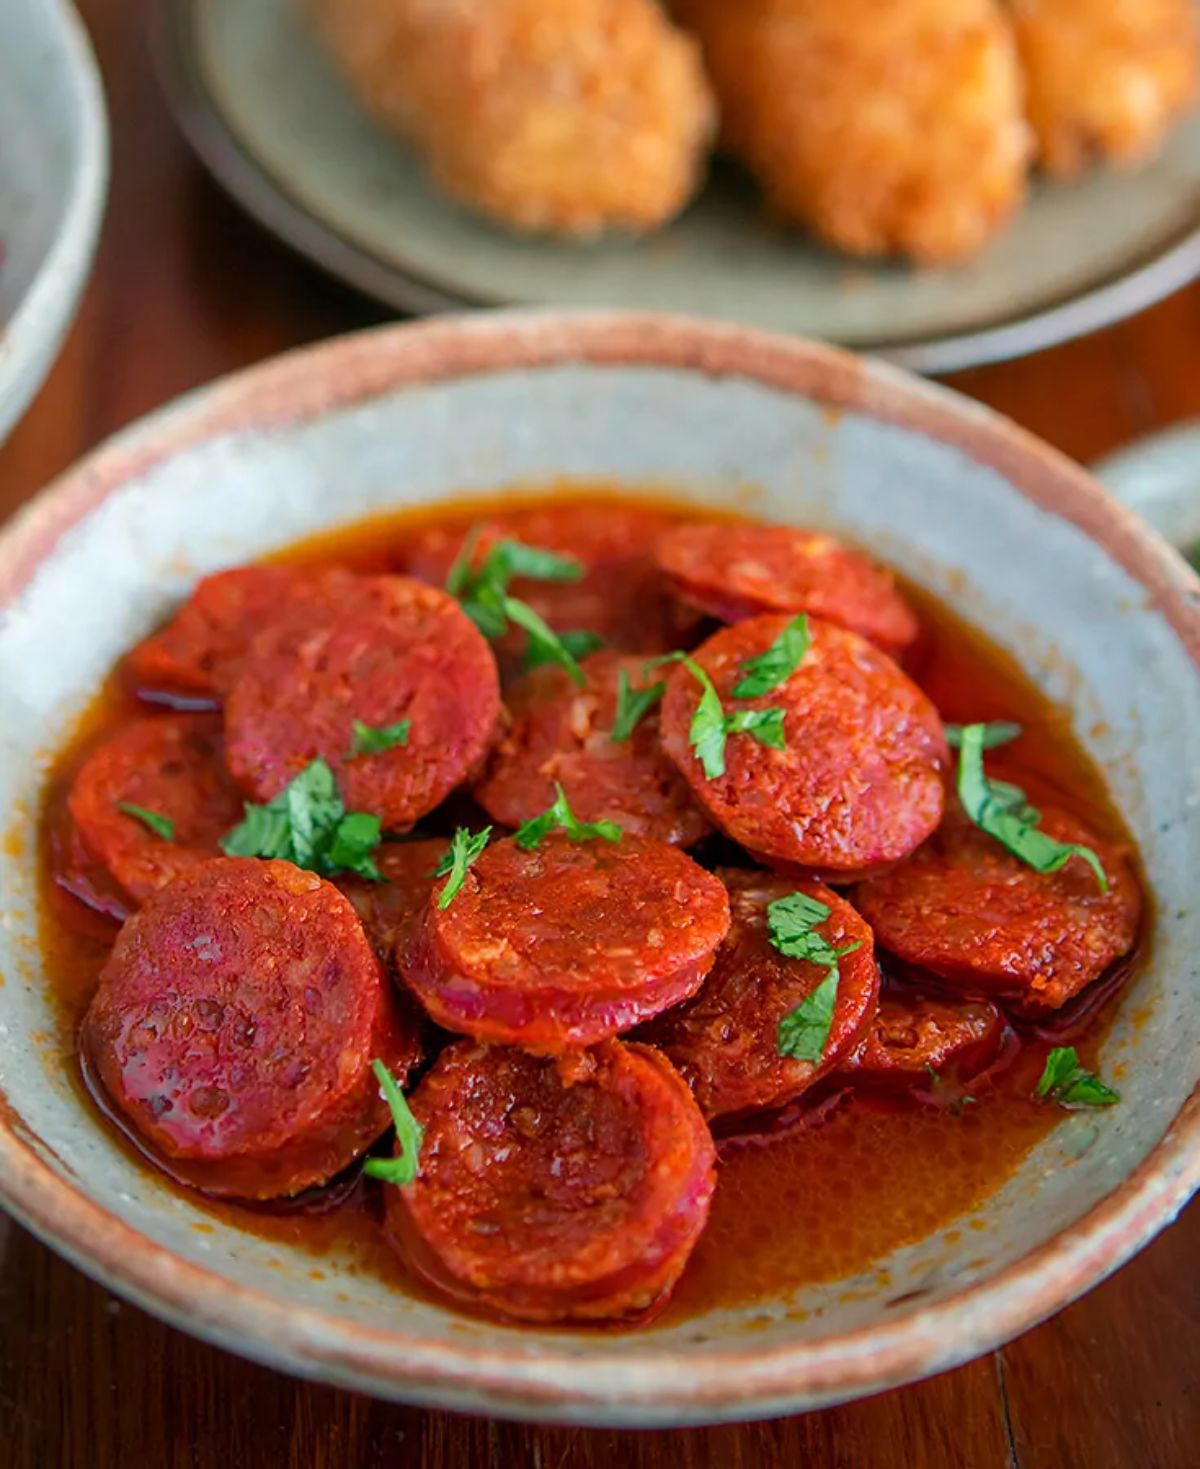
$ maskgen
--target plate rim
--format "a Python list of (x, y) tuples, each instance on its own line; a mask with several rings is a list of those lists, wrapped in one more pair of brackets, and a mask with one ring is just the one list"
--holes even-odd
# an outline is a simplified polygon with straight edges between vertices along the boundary
[[(31, 1137), (14, 1106), (0, 1097), (0, 1199), (37, 1234), (112, 1289), (194, 1334), (284, 1370), (397, 1399), (514, 1417), (614, 1426), (702, 1424), (807, 1410), (911, 1381), (992, 1349), (1061, 1308), (1117, 1268), (1175, 1216), (1200, 1183), (1200, 1087), (1196, 1088), (1143, 1162), (1082, 1219), (990, 1279), (927, 1307), (825, 1338), (758, 1350), (742, 1346), (696, 1358), (619, 1338), (611, 1350), (581, 1358), (568, 1351), (481, 1350), (357, 1326), (320, 1309), (291, 1307), (180, 1258), (107, 1211), (45, 1160), (51, 1145)], [(510, 312), (377, 327), (284, 354), (186, 395), (125, 429), (60, 476), (0, 531), (0, 608), (14, 598), (69, 528), (155, 462), (225, 434), (295, 424), (408, 387), (516, 370), (639, 365), (740, 379), (901, 424), (951, 444), (1005, 474), (1016, 492), (1080, 527), (1135, 578), (1200, 668), (1200, 584), (1177, 555), (1069, 460), (999, 416), (944, 388), (813, 342), (693, 318), (622, 312)]]
[[(188, 145), (214, 180), (260, 226), (316, 266), (366, 296), (396, 311), (424, 315), (483, 308), (569, 310), (562, 306), (536, 307), (522, 302), (461, 293), (427, 280), (418, 270), (388, 263), (309, 210), (257, 157), (228, 118), (206, 82), (194, 40), (197, 13), (206, 0), (179, 0), (173, 5), (152, 7), (149, 18), (152, 49), (164, 97)], [(1023, 357), (1110, 327), (1149, 307), (1200, 277), (1200, 210), (1192, 224), (1117, 273), (1013, 315), (963, 330), (838, 345), (861, 355), (875, 356), (924, 375), (949, 374)]]

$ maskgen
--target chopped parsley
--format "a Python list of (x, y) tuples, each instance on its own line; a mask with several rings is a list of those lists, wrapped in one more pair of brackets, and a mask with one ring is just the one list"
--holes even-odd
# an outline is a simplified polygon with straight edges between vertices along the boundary
[(117, 809), (138, 821), (156, 835), (167, 842), (174, 841), (175, 835), (174, 823), (171, 819), (151, 810), (129, 802), (116, 802)]
[(373, 727), (356, 718), (353, 722), (352, 744), (346, 758), (383, 753), (395, 747), (407, 745), (411, 726), (410, 718), (404, 718), (390, 725)]
[(618, 842), (623, 835), (622, 828), (612, 821), (604, 820), (592, 823), (580, 822), (571, 809), (561, 785), (555, 783), (556, 797), (552, 805), (542, 814), (525, 822), (515, 833), (515, 842), (524, 850), (534, 850), (550, 832), (561, 829), (573, 843), (599, 838), (609, 842)]
[(545, 581), (577, 582), (586, 570), (579, 560), (510, 539), (501, 539), (491, 548), (478, 570), (471, 569), (480, 529), (476, 526), (469, 531), (447, 577), (446, 588), (487, 639), (500, 638), (514, 623), (528, 634), (527, 660), (532, 664), (553, 662), (563, 666), (574, 681), (582, 685), (585, 680), (576, 655), (527, 603), (508, 594), (509, 582), (515, 577)]
[(329, 764), (319, 756), (294, 778), (285, 789), (265, 805), (245, 803), (243, 821), (219, 842), (227, 856), (277, 858), (326, 875), (346, 871), (376, 881), (383, 880), (372, 854), (380, 842), (381, 826), (378, 816), (363, 812), (347, 812)]
[[(1008, 721), (998, 721), (980, 725), (983, 731), (982, 748), (986, 750), (998, 748), (1019, 738), (1023, 732), (1020, 724)], [(955, 724), (946, 724), (943, 729), (950, 748), (959, 749), (962, 743), (963, 726)]]
[(801, 1003), (779, 1021), (776, 1046), (780, 1055), (814, 1063), (821, 1060), (831, 1027), (838, 992), (840, 959), (862, 947), (861, 940), (836, 950), (816, 927), (828, 919), (831, 911), (827, 905), (801, 892), (794, 892), (769, 904), (767, 910), (768, 937), (771, 944), (784, 956), (826, 967), (828, 975)]
[(743, 676), (733, 690), (734, 698), (751, 698), (764, 696), (782, 685), (797, 669), (811, 646), (811, 638), (807, 616), (801, 613), (789, 623), (764, 653), (741, 662)]
[(963, 807), (971, 821), (1035, 871), (1046, 874), (1059, 872), (1072, 857), (1078, 856), (1092, 868), (1102, 893), (1108, 891), (1108, 880), (1098, 857), (1091, 848), (1075, 843), (1060, 843), (1037, 828), (1039, 813), (1027, 803), (1021, 788), (988, 779), (983, 769), (984, 724), (972, 724), (962, 728), (958, 777), (958, 792)]
[(389, 1106), (395, 1127), (398, 1150), (397, 1154), (389, 1158), (370, 1158), (364, 1164), (364, 1173), (387, 1183), (403, 1187), (415, 1182), (419, 1166), (419, 1157), (425, 1129), (415, 1118), (401, 1089), (384, 1063), (378, 1059), (372, 1061), (372, 1068), (379, 1082), (382, 1094)]
[(1094, 1074), (1085, 1070), (1080, 1064), (1074, 1047), (1055, 1047), (1049, 1052), (1042, 1075), (1035, 1089), (1035, 1097), (1042, 1099), (1050, 1098), (1067, 1109), (1108, 1107), (1120, 1101), (1119, 1094)]
[(490, 825), (473, 834), (465, 827), (456, 828), (450, 847), (431, 874), (435, 878), (449, 874), (449, 879), (438, 898), (438, 909), (446, 909), (461, 889), (469, 868), (479, 857), (487, 846), (492, 830)]
[(690, 655), (679, 651), (650, 661), (646, 669), (673, 662), (682, 664), (701, 686), (701, 697), (689, 726), (689, 742), (708, 780), (725, 775), (725, 748), (729, 734), (748, 733), (762, 744), (777, 748), (784, 748), (783, 709), (739, 710), (727, 715), (710, 677)]
[[(604, 640), (600, 635), (588, 630), (580, 629), (565, 631), (556, 635), (558, 642), (575, 660), (581, 660), (604, 646)], [(526, 671), (546, 663), (558, 663), (561, 659), (544, 644), (536, 644), (531, 640), (526, 650), (525, 663)]]
[(665, 681), (659, 681), (650, 686), (636, 689), (632, 688), (626, 670), (622, 668), (618, 670), (616, 711), (610, 738), (615, 743), (624, 742), (631, 737), (635, 728), (661, 699), (666, 687)]

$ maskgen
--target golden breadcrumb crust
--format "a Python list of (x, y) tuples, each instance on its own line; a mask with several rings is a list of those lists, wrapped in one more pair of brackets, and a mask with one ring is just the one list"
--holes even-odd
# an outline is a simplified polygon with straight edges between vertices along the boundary
[(1008, 0), (1027, 83), (1027, 106), (1043, 167), (1059, 176), (1075, 175), (1098, 157), (1133, 163), (1153, 152), (1175, 121), (1195, 100), (1197, 85), (1197, 14), (1194, 0)]
[(643, 231), (662, 225), (686, 204), (697, 184), (713, 129), (714, 108), (695, 42), (674, 28), (654, 0), (304, 0), (325, 41), (369, 111), (386, 127), (407, 137), (423, 156), (438, 183), (456, 198), (514, 229), (585, 237), (609, 229)]
[(1023, 199), (1030, 138), (1022, 116), (1021, 86), (1010, 26), (993, 0), (672, 0), (673, 14), (700, 37), (720, 105), (725, 143), (753, 170), (775, 211), (805, 224), (835, 247), (860, 255), (900, 254), (931, 263), (971, 256), (1002, 226)]

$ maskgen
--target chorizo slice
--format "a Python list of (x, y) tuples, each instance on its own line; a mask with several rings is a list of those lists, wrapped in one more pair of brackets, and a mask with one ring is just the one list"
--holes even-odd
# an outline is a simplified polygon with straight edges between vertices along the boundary
[(448, 1030), (549, 1054), (596, 1043), (690, 996), (699, 986), (729, 925), (728, 899), (723, 885), (675, 847), (626, 835), (616, 844), (600, 840), (575, 842), (556, 832), (528, 851), (511, 838), (491, 844), (468, 871), (460, 891), (444, 909), (438, 901), (448, 879), (439, 883), (414, 941), (400, 962), (403, 976), (433, 1019)]
[(433, 873), (450, 845), (443, 837), (410, 841), (382, 843), (372, 854), (383, 880), (376, 881), (349, 875), (335, 877), (335, 884), (354, 906), (375, 952), (389, 969), (394, 968), (397, 951), (410, 942), (414, 925), (421, 915), (433, 887)]
[[(389, 577), (358, 578), (352, 601), (332, 618), (322, 605), (263, 632), (247, 654), (226, 704), (227, 759), (235, 779), (254, 800), (268, 802), (317, 756), (329, 762), (348, 809), (377, 814), (387, 830), (406, 831), (477, 769), (494, 736), (500, 711), (497, 667), (486, 641), (450, 596), (409, 578)], [(407, 722), (404, 739), (377, 753), (355, 753), (355, 723), (386, 729)]]
[(715, 1181), (713, 1143), (686, 1085), (665, 1059), (651, 1048), (609, 1041), (566, 1064), (511, 1049), (460, 1041), (445, 1051), (411, 1097), (412, 1112), (425, 1129), (417, 1178), (411, 1186), (386, 1189), (386, 1225), (391, 1243), (416, 1272), (464, 1304), (517, 1319), (543, 1322), (643, 1318), (670, 1295), (706, 1222)]
[[(477, 569), (498, 541), (507, 538), (578, 559), (585, 573), (578, 581), (543, 581), (517, 577), (510, 585), (510, 594), (528, 603), (556, 632), (583, 631), (594, 633), (610, 648), (647, 654), (665, 652), (687, 641), (697, 624), (696, 616), (679, 606), (653, 557), (654, 541), (676, 518), (660, 510), (611, 502), (579, 502), (504, 512), (486, 517), (475, 526), (474, 564)], [(442, 587), (464, 544), (467, 527), (434, 527), (417, 535), (402, 555), (402, 569), (423, 580)], [(524, 649), (524, 634), (509, 634), (500, 646), (508, 663), (517, 660)]]
[[(68, 796), (69, 813), (85, 845), (135, 903), (141, 903), (184, 872), (220, 854), (219, 840), (241, 820), (243, 804), (226, 768), (220, 717), (210, 713), (150, 716), (122, 726), (89, 755), (77, 773)], [(169, 822), (169, 839), (128, 808), (134, 807)]]
[(331, 883), (285, 862), (219, 858), (194, 868), (147, 902), (122, 928), (83, 1022), (80, 1046), (107, 1102), (152, 1158), (179, 1179), (217, 1195), (256, 1199), (293, 1195), (340, 1172), (387, 1129), (390, 1115), (369, 1067), (378, 1055), (403, 1077), (420, 1057), (415, 1023), (402, 1018), (353, 908)]
[(617, 714), (619, 680), (623, 674), (632, 690), (652, 682), (641, 657), (599, 651), (581, 662), (586, 684), (580, 688), (563, 669), (549, 665), (536, 669), (509, 689), (505, 700), (510, 722), (496, 749), (484, 780), (475, 789), (475, 797), (495, 821), (513, 828), (538, 815), (554, 802), (556, 783), (561, 785), (576, 816), (585, 823), (610, 819), (634, 835), (690, 847), (711, 829), (689, 789), (660, 744), (658, 708), (651, 709), (623, 741), (611, 738)]
[(219, 703), (230, 689), (256, 633), (312, 598), (334, 606), (351, 575), (343, 572), (318, 573), (301, 568), (251, 565), (226, 570), (203, 578), (167, 625), (138, 644), (125, 659), (125, 677), (141, 696), (169, 701)]
[(1001, 1050), (1008, 1032), (1003, 1014), (992, 1002), (943, 999), (908, 993), (888, 993), (882, 996), (877, 1010), (861, 1038), (842, 1063), (838, 1072), (856, 1083), (891, 1088), (928, 1090), (932, 1080), (968, 1081), (989, 1066)]
[(718, 632), (695, 650), (694, 661), (711, 681), (726, 713), (774, 708), (782, 712), (783, 748), (771, 748), (747, 733), (730, 734), (725, 743), (725, 773), (709, 778), (691, 743), (692, 725), (703, 691), (690, 669), (680, 666), (671, 673), (661, 709), (662, 741), (711, 820), (731, 839), (769, 865), (809, 870), (828, 880), (846, 882), (904, 858), (936, 828), (944, 807), (943, 777), (950, 760), (940, 720), (931, 702), (889, 657), (857, 634), (810, 617), (811, 647), (786, 681), (762, 697), (735, 698), (747, 661), (765, 653), (790, 624), (787, 615), (754, 617)]
[[(763, 872), (730, 869), (720, 871), (730, 896), (731, 926), (707, 980), (694, 998), (641, 1029), (639, 1036), (660, 1047), (688, 1081), (706, 1118), (732, 1121), (785, 1106), (838, 1066), (855, 1044), (876, 1008), (880, 983), (870, 930), (851, 906), (822, 884), (810, 881), (795, 882)], [(817, 900), (831, 911), (818, 930), (836, 951), (858, 943), (859, 947), (839, 959), (837, 991), (828, 1035), (817, 1063), (779, 1054), (780, 1021), (809, 998), (829, 975), (827, 966), (783, 955), (769, 940), (768, 905), (796, 891)]]
[(897, 657), (915, 640), (919, 626), (913, 613), (897, 590), (892, 572), (830, 536), (786, 526), (719, 522), (678, 525), (664, 533), (655, 544), (657, 561), (681, 600), (726, 623), (766, 613), (809, 613), (857, 633)]
[(1142, 904), (1140, 888), (1126, 857), (1116, 845), (1101, 840), (1066, 812), (1044, 809), (1039, 828), (1057, 841), (1087, 845), (1095, 851), (1108, 879), (1108, 892), (1101, 892), (1091, 868), (1074, 858), (1056, 874), (1037, 873), (972, 824), (963, 812), (950, 811), (935, 836), (896, 869), (857, 888), (855, 902), (875, 931), (878, 944), (909, 965), (930, 972), (965, 994), (1000, 997), (1013, 1012), (1034, 1017), (1058, 1009), (1132, 949), (1137, 937)]

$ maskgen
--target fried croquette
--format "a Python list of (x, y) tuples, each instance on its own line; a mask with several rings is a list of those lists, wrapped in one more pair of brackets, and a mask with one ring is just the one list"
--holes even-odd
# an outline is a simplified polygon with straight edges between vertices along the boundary
[(715, 111), (695, 41), (672, 26), (655, 0), (304, 0), (325, 41), (369, 111), (381, 124), (411, 140), (439, 184), (457, 199), (515, 230), (587, 237), (607, 230), (646, 231), (662, 225), (682, 209), (697, 186), (713, 131)]
[(1027, 113), (1035, 133), (1040, 160), (1048, 172), (1061, 176), (1075, 175), (1098, 158), (1134, 163), (1154, 152), (1177, 119), (1194, 103), (1197, 87), (1198, 47), (1195, 0), (1021, 0), (1009, 0), (1027, 87)]
[(957, 260), (977, 252), (1014, 212), (1023, 199), (1029, 144), (1012, 30), (993, 0), (672, 0), (673, 14), (700, 37), (721, 110), (724, 142), (753, 171), (775, 213), (806, 225), (829, 244), (859, 256), (901, 254), (929, 264)]

